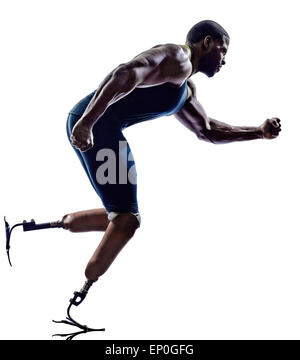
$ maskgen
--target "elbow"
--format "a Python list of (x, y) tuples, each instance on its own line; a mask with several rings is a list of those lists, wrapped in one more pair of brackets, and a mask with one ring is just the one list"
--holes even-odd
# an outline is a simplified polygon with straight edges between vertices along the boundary
[(217, 135), (216, 134), (211, 125), (210, 121), (211, 119), (206, 116), (202, 116), (204, 117), (201, 117), (201, 122), (198, 122), (197, 126), (195, 128), (196, 131), (195, 132), (197, 136), (198, 139), (201, 140), (214, 144), (217, 144), (218, 142), (215, 135)]
[(204, 141), (214, 144), (216, 144), (219, 142), (215, 141), (215, 140), (211, 131), (211, 130), (206, 129), (202, 129), (202, 130), (196, 133), (198, 139)]

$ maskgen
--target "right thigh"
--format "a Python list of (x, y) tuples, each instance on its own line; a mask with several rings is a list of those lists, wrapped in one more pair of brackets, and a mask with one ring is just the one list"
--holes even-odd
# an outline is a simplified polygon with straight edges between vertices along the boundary
[[(94, 146), (86, 152), (81, 152), (72, 145), (80, 160), (95, 190), (101, 199), (108, 213), (112, 212), (125, 213), (127, 212), (138, 213), (136, 175), (135, 164), (131, 150), (115, 118), (100, 118), (93, 129), (94, 139)], [(78, 115), (76, 120), (71, 113), (69, 116), (67, 128), (69, 139), (74, 125), (79, 119)]]
[(135, 164), (130, 147), (120, 128), (116, 125), (110, 125), (104, 122), (94, 127), (94, 146), (87, 151), (81, 154), (88, 168), (89, 174), (93, 181), (99, 192), (105, 207), (108, 213), (113, 212), (125, 213), (129, 212), (138, 213), (136, 175)]

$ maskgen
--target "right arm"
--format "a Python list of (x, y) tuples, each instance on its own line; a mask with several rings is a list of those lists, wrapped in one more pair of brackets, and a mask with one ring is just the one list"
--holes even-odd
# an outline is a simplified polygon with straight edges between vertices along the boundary
[(72, 144), (78, 149), (85, 152), (93, 146), (93, 134), (92, 130), (94, 125), (97, 121), (104, 113), (108, 107), (134, 90), (152, 70), (153, 66), (150, 61), (145, 58), (143, 60), (133, 61), (127, 64), (122, 64), (115, 70), (107, 76), (97, 90), (87, 107), (84, 113), (73, 128), (71, 138)]
[(153, 48), (137, 56), (132, 60), (125, 64), (121, 64), (106, 77), (100, 85), (97, 90), (86, 109), (84, 113), (74, 126), (71, 137), (72, 144), (80, 150), (85, 151), (93, 146), (93, 137), (92, 128), (97, 121), (104, 113), (108, 107), (134, 90), (138, 85), (142, 83), (147, 79), (147, 84), (157, 81), (157, 73), (159, 73), (159, 64), (166, 58), (166, 54), (164, 51)]
[(120, 65), (106, 77), (100, 85), (83, 114), (74, 127), (72, 133), (71, 138), (73, 145), (82, 151), (86, 151), (93, 146), (93, 138), (92, 129), (94, 125), (105, 112), (108, 107), (127, 95), (135, 89), (139, 84), (151, 86), (173, 80), (181, 76), (182, 77), (181, 67), (185, 64), (186, 57), (181, 49), (180, 52), (178, 46), (173, 44), (167, 44), (163, 45), (158, 45), (138, 55), (129, 62)]
[(108, 75), (100, 85), (97, 90), (86, 109), (80, 120), (85, 125), (90, 128), (97, 122), (98, 118), (102, 116), (108, 107), (122, 98), (127, 95), (136, 88), (153, 69), (154, 64), (145, 57), (143, 59), (119, 65), (115, 70)]

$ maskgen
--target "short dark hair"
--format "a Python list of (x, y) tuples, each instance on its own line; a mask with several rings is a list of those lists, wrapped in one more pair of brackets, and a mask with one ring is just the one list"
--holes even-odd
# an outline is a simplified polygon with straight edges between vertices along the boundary
[(224, 35), (225, 36), (229, 39), (230, 38), (228, 33), (227, 32), (222, 26), (215, 22), (211, 20), (204, 20), (194, 25), (188, 32), (186, 40), (191, 43), (196, 43), (203, 39), (204, 38), (209, 35), (214, 39), (218, 39), (222, 40)]

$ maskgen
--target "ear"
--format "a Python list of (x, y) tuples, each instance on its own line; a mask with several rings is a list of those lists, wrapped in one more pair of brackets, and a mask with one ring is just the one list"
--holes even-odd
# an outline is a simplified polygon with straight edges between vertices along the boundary
[(214, 42), (213, 38), (209, 35), (207, 35), (203, 40), (203, 47), (205, 50), (209, 50), (213, 47), (214, 43)]

